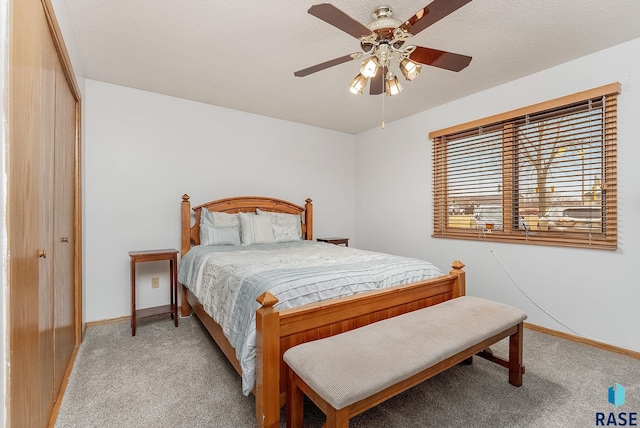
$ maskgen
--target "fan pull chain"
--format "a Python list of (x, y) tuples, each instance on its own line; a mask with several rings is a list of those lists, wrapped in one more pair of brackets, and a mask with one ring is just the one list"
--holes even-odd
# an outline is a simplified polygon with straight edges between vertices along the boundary
[(382, 84), (382, 90), (381, 94), (382, 98), (382, 129), (386, 128), (385, 127), (385, 95), (386, 95), (384, 91), (385, 87), (385, 78), (383, 75)]

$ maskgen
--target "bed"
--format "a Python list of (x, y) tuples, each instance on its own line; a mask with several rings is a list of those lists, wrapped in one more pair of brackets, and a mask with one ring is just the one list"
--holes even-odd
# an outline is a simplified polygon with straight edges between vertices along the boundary
[[(462, 262), (455, 261), (449, 274), (418, 271), (424, 267), (403, 266), (410, 259), (313, 242), (313, 206), (310, 198), (302, 206), (275, 198), (247, 196), (215, 200), (191, 208), (190, 196), (183, 195), (181, 205), (181, 315), (188, 316), (192, 311), (201, 321), (236, 370), (243, 378), (243, 389), (250, 389), (255, 396), (257, 425), (261, 427), (277, 427), (280, 421), (280, 408), (284, 405), (286, 392), (286, 373), (282, 356), (286, 350), (301, 343), (327, 337), (381, 320), (436, 304), (465, 294), (465, 275)], [(302, 300), (283, 294), (282, 275), (293, 276), (307, 287), (326, 282), (312, 277), (317, 266), (309, 263), (329, 265), (344, 256), (360, 263), (360, 257), (366, 260), (367, 270), (380, 270), (376, 276), (384, 285), (371, 290), (343, 295), (350, 284), (339, 287), (335, 298), (320, 289), (320, 301), (298, 305)], [(210, 230), (215, 230), (218, 241), (231, 226), (210, 228), (208, 221), (213, 221), (211, 216), (225, 216), (238, 213), (242, 217), (244, 230), (253, 230), (246, 221), (265, 223), (264, 217), (269, 218), (277, 239), (292, 230), (290, 225), (280, 227), (278, 218), (296, 219), (296, 233), (299, 238), (271, 244), (211, 246)], [(245, 292), (245, 286), (237, 289), (227, 286), (224, 296), (211, 299), (199, 284), (208, 275), (220, 282), (220, 289), (231, 280), (233, 269), (240, 269), (247, 278), (262, 277), (274, 278), (280, 289), (252, 285), (250, 292)], [(241, 334), (252, 339), (248, 360), (238, 344), (237, 321), (230, 325), (227, 314), (238, 311), (237, 307), (243, 305), (251, 309), (250, 303), (254, 305), (251, 316), (239, 324), (250, 324), (250, 332)], [(219, 302), (228, 300), (228, 295), (239, 300), (229, 310), (217, 309)], [(388, 257), (397, 265), (398, 272), (378, 268)], [(215, 267), (197, 268), (195, 259), (211, 260)], [(260, 261), (260, 266), (250, 264), (251, 259), (267, 255), (268, 262)], [(294, 276), (285, 267), (285, 262), (298, 263)], [(252, 302), (244, 302), (235, 294), (251, 296)], [(251, 384), (245, 385), (245, 376), (252, 370)], [(311, 262), (301, 255), (310, 253)], [(420, 275), (429, 279), (412, 280)], [(331, 275), (342, 277), (347, 276), (336, 272)], [(390, 277), (401, 285), (390, 283)], [(378, 278), (383, 270), (386, 276)], [(247, 366), (250, 359), (252, 368)]]

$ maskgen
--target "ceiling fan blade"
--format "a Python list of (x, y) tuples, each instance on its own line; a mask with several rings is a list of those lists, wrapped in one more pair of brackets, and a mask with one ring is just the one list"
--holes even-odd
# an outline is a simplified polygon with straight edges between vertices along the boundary
[(370, 95), (378, 95), (384, 92), (384, 76), (386, 76), (387, 71), (387, 67), (378, 67), (376, 75), (371, 79), (370, 84)]
[(473, 0), (434, 0), (434, 1), (420, 10), (413, 16), (406, 21), (399, 27), (414, 35), (415, 35), (455, 11)]
[(350, 54), (344, 56), (315, 65), (295, 72), (293, 73), (297, 77), (303, 77), (308, 75), (331, 67), (353, 60), (353, 56)]
[(467, 67), (472, 59), (472, 57), (464, 55), (418, 46), (409, 56), (412, 61), (449, 70), (458, 72)]
[(369, 35), (372, 32), (367, 27), (355, 20), (331, 4), (327, 3), (315, 5), (308, 10), (308, 13), (347, 33), (356, 38)]

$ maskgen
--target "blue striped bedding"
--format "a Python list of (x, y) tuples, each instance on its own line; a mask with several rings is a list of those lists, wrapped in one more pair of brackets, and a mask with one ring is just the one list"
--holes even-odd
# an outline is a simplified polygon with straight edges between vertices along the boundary
[(192, 248), (181, 261), (178, 276), (179, 282), (191, 290), (202, 304), (204, 309), (220, 326), (234, 348), (242, 369), (243, 394), (248, 395), (253, 388), (255, 381), (255, 313), (259, 306), (255, 299), (267, 290), (280, 300), (275, 307), (280, 310), (315, 302), (395, 285), (412, 283), (442, 275), (441, 271), (430, 263), (417, 259), (367, 251), (310, 241), (298, 241), (289, 243), (250, 245), (246, 246), (197, 246)]

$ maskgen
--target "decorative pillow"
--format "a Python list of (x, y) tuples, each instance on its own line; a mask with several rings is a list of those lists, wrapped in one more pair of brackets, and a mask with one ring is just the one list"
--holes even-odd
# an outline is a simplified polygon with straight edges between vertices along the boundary
[(202, 208), (201, 213), (201, 224), (219, 227), (227, 227), (234, 226), (238, 228), (240, 227), (240, 223), (238, 214), (232, 214), (221, 212), (214, 212), (210, 211), (205, 208)]
[[(263, 211), (259, 209), (256, 209), (256, 213), (260, 216), (267, 216), (271, 218), (272, 223), (274, 230), (275, 242), (288, 242), (302, 239), (302, 231), (300, 217), (299, 215)], [(295, 228), (295, 234), (291, 235), (290, 229), (291, 227)]]
[(273, 230), (270, 217), (264, 216), (259, 216), (252, 213), (239, 213), (241, 228), (242, 244), (245, 245), (269, 243), (274, 243), (275, 241)]
[(228, 226), (218, 227), (206, 224), (200, 224), (200, 245), (241, 245), (240, 239), (239, 228), (236, 226)]
[(271, 224), (276, 244), (277, 243), (286, 242), (299, 241), (300, 240), (300, 236), (296, 226), (292, 225), (286, 225), (282, 226), (277, 224)]

